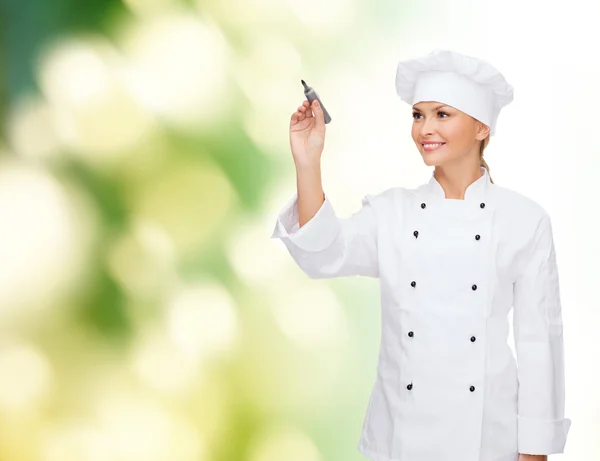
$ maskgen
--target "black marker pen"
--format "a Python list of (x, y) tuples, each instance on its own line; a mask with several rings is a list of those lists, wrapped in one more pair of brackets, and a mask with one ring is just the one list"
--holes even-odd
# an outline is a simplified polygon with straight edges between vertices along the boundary
[(318, 100), (320, 106), (323, 111), (324, 115), (324, 121), (326, 125), (332, 120), (328, 113), (319, 96), (315, 90), (306, 84), (305, 80), (301, 80), (302, 84), (304, 87), (304, 93), (308, 100), (311, 105), (314, 100)]

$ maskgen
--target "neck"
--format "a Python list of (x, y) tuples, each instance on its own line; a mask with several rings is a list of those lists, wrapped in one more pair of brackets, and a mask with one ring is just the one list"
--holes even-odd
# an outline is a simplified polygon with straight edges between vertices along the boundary
[(472, 183), (482, 177), (482, 172), (478, 163), (476, 167), (470, 167), (467, 169), (463, 167), (440, 166), (436, 166), (434, 172), (435, 178), (441, 186), (444, 191), (446, 199), (464, 199), (466, 190)]

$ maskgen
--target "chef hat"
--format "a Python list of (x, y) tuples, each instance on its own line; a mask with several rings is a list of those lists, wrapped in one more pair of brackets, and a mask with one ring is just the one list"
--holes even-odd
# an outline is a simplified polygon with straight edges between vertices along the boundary
[(494, 135), (497, 118), (501, 109), (513, 100), (513, 88), (498, 70), (485, 61), (448, 50), (442, 50), (436, 49), (427, 55), (419, 58), (402, 61), (398, 63), (395, 82), (397, 92), (401, 99), (412, 105), (422, 101), (437, 101), (451, 106), (469, 115), (490, 127), (490, 135)]

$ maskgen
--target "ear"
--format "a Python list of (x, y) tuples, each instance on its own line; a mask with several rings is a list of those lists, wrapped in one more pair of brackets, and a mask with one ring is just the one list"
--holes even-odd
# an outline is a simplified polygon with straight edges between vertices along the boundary
[(477, 139), (482, 141), (489, 136), (490, 132), (490, 127), (481, 122), (478, 122), (478, 128), (476, 137)]

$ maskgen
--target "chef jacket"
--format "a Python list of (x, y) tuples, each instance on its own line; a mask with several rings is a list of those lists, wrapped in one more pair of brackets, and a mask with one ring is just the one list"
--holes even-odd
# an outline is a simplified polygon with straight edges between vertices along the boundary
[[(297, 265), (311, 278), (318, 279), (360, 275), (379, 278), (381, 302), (381, 340), (376, 373), (357, 449), (372, 461), (517, 461), (518, 453), (533, 454), (563, 453), (571, 420), (564, 417), (565, 386), (564, 381), (563, 332), (558, 276), (551, 221), (547, 212), (532, 199), (491, 182), (487, 170), (481, 166), (482, 176), (468, 186), (463, 199), (445, 198), (445, 192), (433, 174), (429, 182), (416, 188), (394, 187), (375, 195), (364, 195), (361, 208), (347, 219), (338, 217), (326, 192), (322, 206), (312, 219), (299, 228), (296, 193), (280, 211), (271, 238), (281, 239)], [(512, 307), (516, 360), (508, 344), (508, 315)]]

